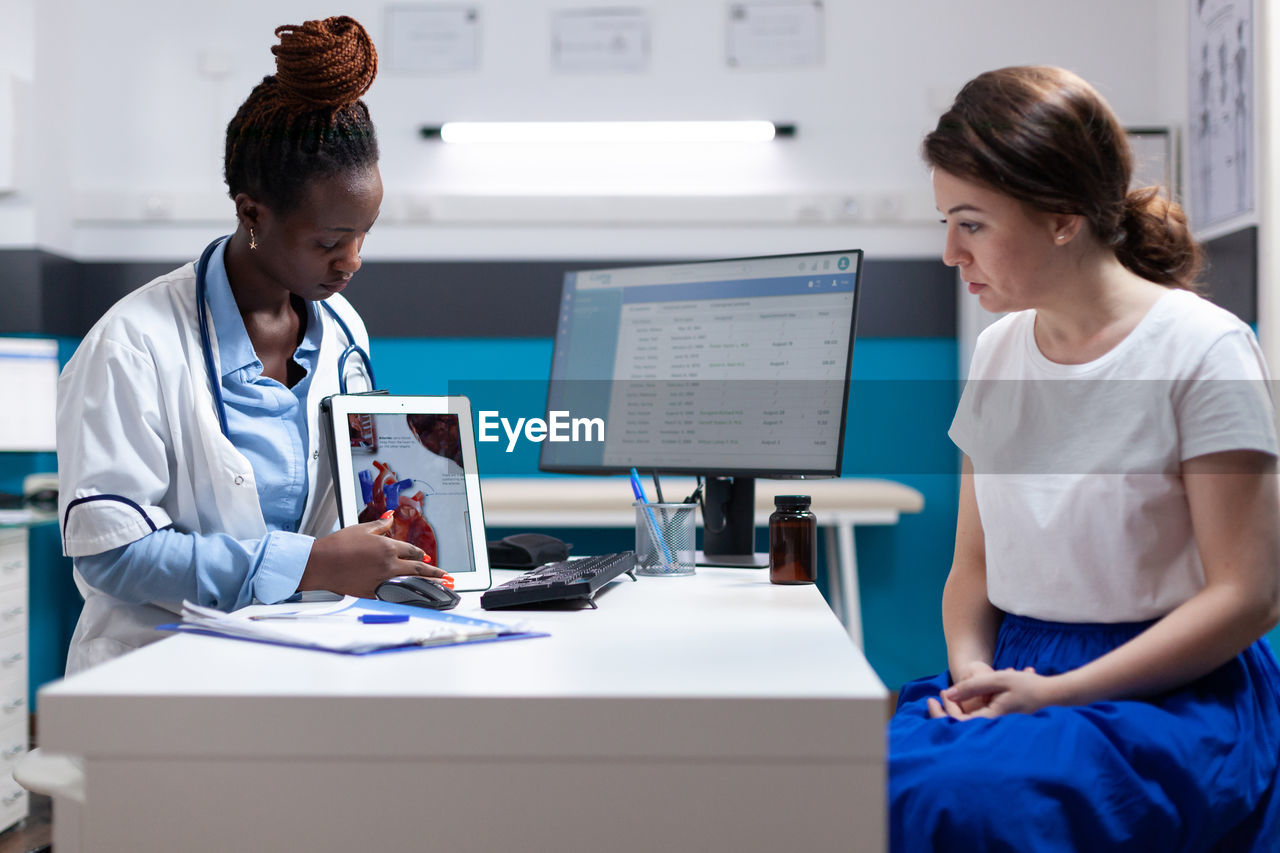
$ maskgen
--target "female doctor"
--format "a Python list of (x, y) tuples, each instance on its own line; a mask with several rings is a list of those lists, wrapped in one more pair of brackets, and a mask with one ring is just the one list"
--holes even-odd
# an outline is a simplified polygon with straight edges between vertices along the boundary
[(276, 603), (297, 591), (319, 589), (370, 597), (382, 579), (404, 574), (442, 575), (416, 546), (384, 537), (390, 518), (335, 531), (336, 503), (319, 420), (319, 401), (329, 394), (371, 388), (366, 333), (358, 316), (341, 295), (361, 265), (360, 247), (378, 215), (383, 194), (375, 132), (362, 96), (376, 74), (376, 51), (362, 25), (345, 16), (277, 28), (276, 71), (255, 87), (226, 129), (225, 177), (238, 221), (233, 235), (212, 242), (201, 258), (143, 286), (115, 304), (90, 331), (60, 376), (57, 435), (62, 537), (86, 602), (68, 653), (69, 674), (164, 636), (153, 628), (170, 620), (183, 599), (229, 611), (256, 601)]

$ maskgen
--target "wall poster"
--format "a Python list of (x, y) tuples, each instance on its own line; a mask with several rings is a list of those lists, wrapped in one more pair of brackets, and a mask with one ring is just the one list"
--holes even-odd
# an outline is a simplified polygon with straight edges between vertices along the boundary
[(410, 4), (389, 6), (386, 10), (386, 50), (384, 55), (388, 70), (411, 73), (445, 73), (478, 71), (480, 63), (480, 27), (478, 7), (473, 5), (434, 5)]
[(1256, 151), (1254, 141), (1254, 64), (1253, 0), (1189, 0), (1189, 130), (1187, 136), (1190, 163), (1187, 200), (1193, 225), (1198, 230), (1254, 211), (1255, 199)]
[(636, 73), (648, 70), (650, 47), (650, 25), (647, 11), (639, 8), (600, 7), (556, 11), (552, 24), (552, 57), (554, 71), (561, 72)]

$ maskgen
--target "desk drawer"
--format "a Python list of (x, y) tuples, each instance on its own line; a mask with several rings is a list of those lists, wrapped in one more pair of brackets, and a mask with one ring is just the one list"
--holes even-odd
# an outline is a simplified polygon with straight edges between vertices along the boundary
[(6, 553), (9, 548), (21, 548), (25, 559), (25, 548), (27, 540), (27, 532), (25, 528), (19, 527), (9, 527), (5, 528), (0, 528), (0, 554)]
[[(10, 701), (13, 696), (26, 695), (29, 655), (28, 646), (27, 617), (25, 611), (25, 603), (21, 604), (22, 613), (14, 613), (20, 606), (15, 604), (11, 593), (0, 593), (0, 599), (5, 599), (8, 606), (2, 611), (9, 614), (7, 618), (0, 618), (0, 704)], [(0, 730), (5, 724), (5, 716), (0, 712)]]
[(4, 731), (15, 721), (26, 721), (28, 717), (26, 677), (0, 683), (0, 731)]
[(19, 585), (25, 589), (28, 573), (28, 538), (27, 531), (23, 529), (0, 529), (0, 590)]
[(27, 590), (24, 586), (0, 590), (0, 638), (9, 633), (26, 627), (28, 622), (28, 615)]
[(25, 631), (8, 636), (0, 637), (0, 684), (4, 683), (19, 677), (25, 678), (27, 671), (28, 653), (27, 649), (28, 641)]
[(12, 777), (13, 766), (27, 750), (29, 741), (27, 713), (15, 714), (0, 714), (4, 718), (0, 725), (0, 830), (6, 829), (28, 815), (28, 794)]
[(28, 719), (24, 715), (23, 719), (10, 721), (0, 728), (0, 778), (11, 772), (14, 764), (28, 750), (29, 738), (29, 726)]
[[(4, 667), (0, 667), (0, 708), (10, 702), (14, 697), (26, 695), (28, 680), (27, 676), (28, 672), (25, 634), (0, 640), (0, 648), (7, 648), (7, 651), (0, 651), (0, 659), (13, 660), (14, 662)], [(0, 732), (8, 723), (8, 716), (0, 711)], [(21, 647), (13, 645), (14, 641), (21, 641)]]
[(28, 816), (28, 792), (24, 789), (13, 779), (10, 771), (6, 771), (0, 778), (0, 830), (6, 829), (21, 820)]
[(0, 636), (0, 682), (6, 681), (13, 675), (20, 674), (25, 675), (27, 671), (26, 663), (28, 658), (28, 638), (26, 632), (18, 632), (8, 636)]

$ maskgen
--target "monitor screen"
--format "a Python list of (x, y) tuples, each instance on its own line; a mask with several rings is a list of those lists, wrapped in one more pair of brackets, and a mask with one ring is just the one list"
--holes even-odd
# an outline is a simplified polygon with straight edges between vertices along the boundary
[(0, 409), (0, 451), (55, 451), (57, 385), (59, 373), (58, 348), (56, 339), (15, 338), (0, 338), (0, 398), (5, 402)]
[(839, 476), (860, 279), (861, 251), (846, 251), (569, 272), (565, 275), (548, 394), (548, 420), (558, 413), (562, 422), (602, 423), (603, 429), (583, 432), (596, 440), (543, 442), (539, 468), (566, 473), (616, 473), (634, 467), (647, 472), (756, 477)]

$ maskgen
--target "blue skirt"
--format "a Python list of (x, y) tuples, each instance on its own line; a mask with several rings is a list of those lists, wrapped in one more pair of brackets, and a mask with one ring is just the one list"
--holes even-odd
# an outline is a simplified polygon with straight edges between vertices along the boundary
[[(951, 684), (948, 673), (904, 684), (888, 728), (890, 837), (892, 851), (1078, 851), (1280, 851), (1280, 666), (1266, 641), (1261, 639), (1228, 663), (1189, 685), (1146, 700), (1100, 702), (1085, 706), (1045, 708), (1035, 713), (963, 721), (929, 718), (926, 701)], [(1006, 614), (999, 630), (994, 668), (1034, 666), (1039, 674), (1049, 675), (1077, 668), (1136, 636), (1151, 623), (1065, 625)]]

